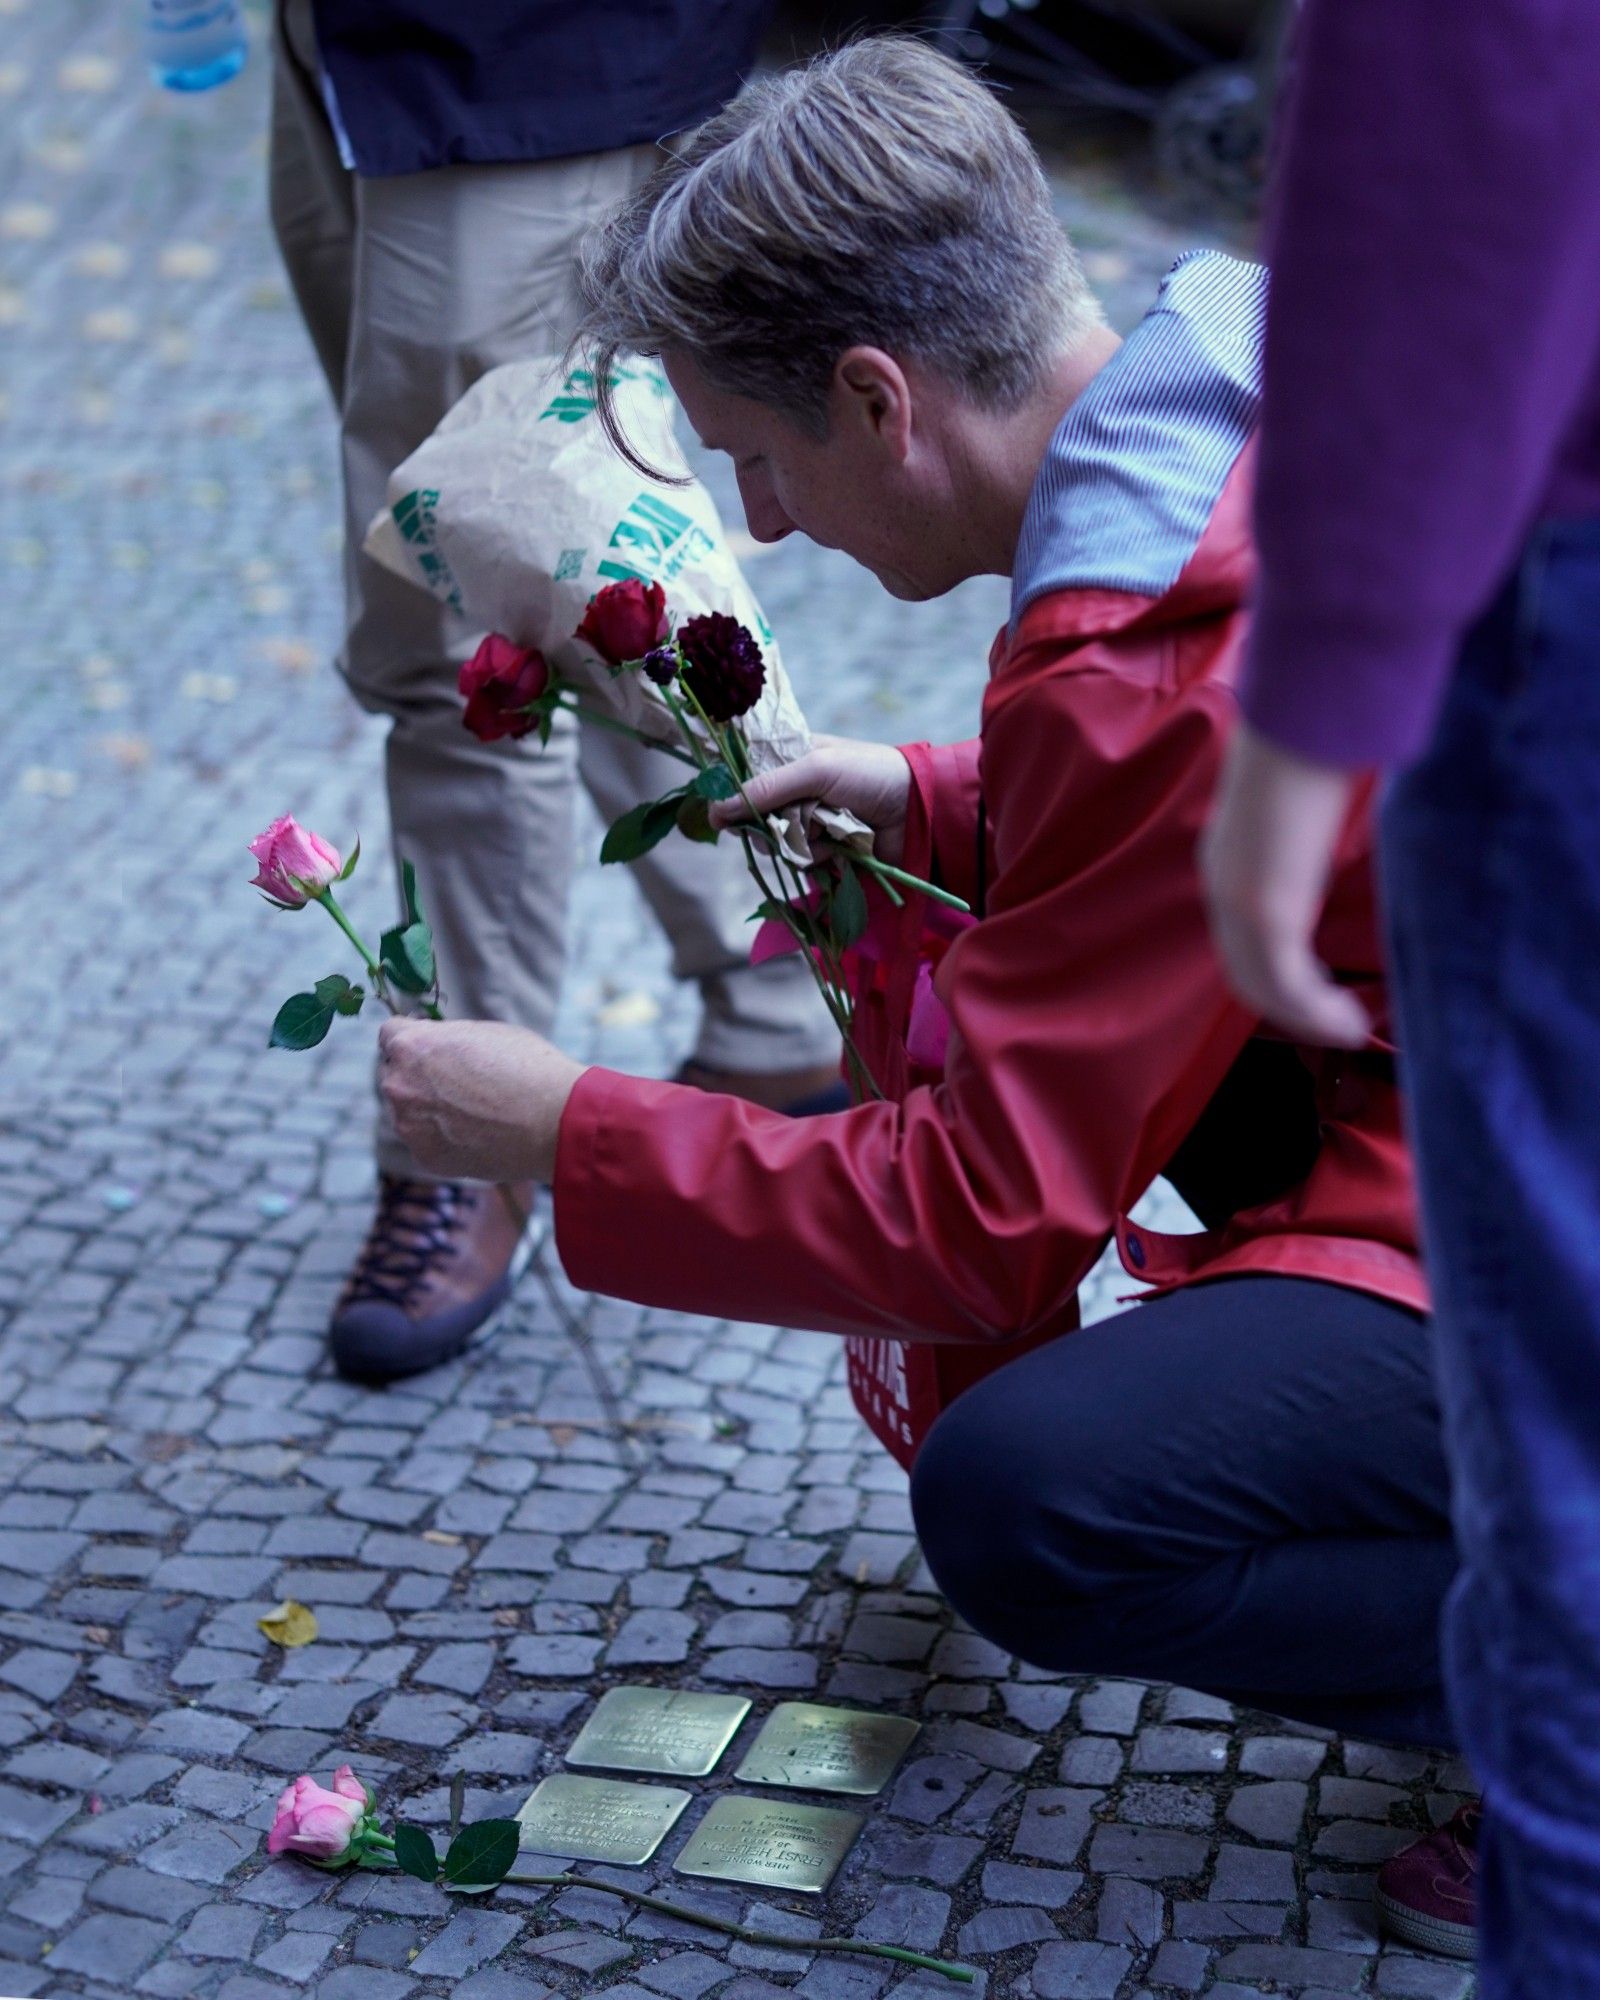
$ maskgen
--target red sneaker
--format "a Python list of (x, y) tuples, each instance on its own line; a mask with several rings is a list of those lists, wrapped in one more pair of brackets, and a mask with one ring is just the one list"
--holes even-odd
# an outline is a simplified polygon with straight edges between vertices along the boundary
[(1472, 1959), (1475, 1954), (1475, 1885), (1478, 1862), (1477, 1850), (1482, 1810), (1477, 1800), (1462, 1806), (1450, 1820), (1392, 1856), (1378, 1871), (1374, 1898), (1382, 1927), (1399, 1941), (1418, 1949), (1457, 1959)]

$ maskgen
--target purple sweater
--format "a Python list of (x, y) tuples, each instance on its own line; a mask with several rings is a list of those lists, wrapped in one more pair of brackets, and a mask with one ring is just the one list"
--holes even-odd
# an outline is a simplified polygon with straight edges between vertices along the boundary
[(1405, 763), (1424, 748), (1462, 636), (1502, 583), (1533, 524), (1545, 515), (1600, 515), (1600, 0), (1305, 0), (1274, 212), (1257, 527), (1263, 565), (1243, 702), (1254, 725), (1283, 745), (1326, 763), (1356, 767)]

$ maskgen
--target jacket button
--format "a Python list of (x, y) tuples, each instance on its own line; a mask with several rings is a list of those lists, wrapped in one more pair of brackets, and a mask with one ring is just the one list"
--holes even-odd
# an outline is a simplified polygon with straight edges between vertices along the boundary
[(1124, 1242), (1128, 1261), (1137, 1269), (1143, 1270), (1146, 1264), (1146, 1251), (1141, 1239), (1130, 1231), (1125, 1234)]

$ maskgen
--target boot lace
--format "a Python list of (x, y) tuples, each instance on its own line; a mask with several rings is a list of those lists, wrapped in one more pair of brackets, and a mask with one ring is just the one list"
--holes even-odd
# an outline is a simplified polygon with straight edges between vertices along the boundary
[(458, 1255), (457, 1235), (464, 1220), (464, 1190), (454, 1183), (421, 1181), (381, 1176), (378, 1211), (346, 1288), (345, 1304), (380, 1302), (406, 1308), (436, 1263)]

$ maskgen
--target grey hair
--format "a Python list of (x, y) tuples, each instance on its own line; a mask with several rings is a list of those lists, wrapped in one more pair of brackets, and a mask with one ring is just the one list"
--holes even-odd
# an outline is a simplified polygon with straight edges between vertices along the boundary
[(979, 408), (1013, 409), (1034, 390), (1051, 362), (1104, 320), (1054, 210), (1041, 164), (1015, 120), (970, 72), (909, 35), (870, 36), (751, 83), (728, 106), (685, 137), (635, 193), (588, 233), (580, 254), (582, 316), (572, 349), (590, 354), (600, 419), (613, 443), (641, 471), (651, 472), (622, 433), (609, 387), (617, 356), (684, 349), (715, 385), (775, 407), (814, 437), (824, 435), (829, 390), (838, 356), (859, 343), (926, 364)]

